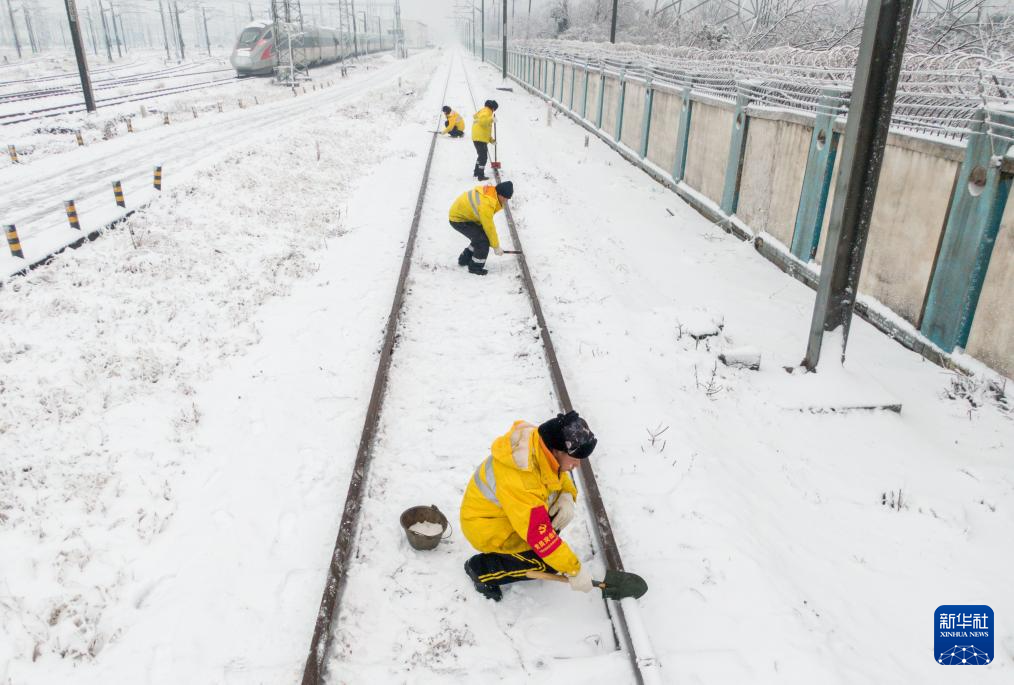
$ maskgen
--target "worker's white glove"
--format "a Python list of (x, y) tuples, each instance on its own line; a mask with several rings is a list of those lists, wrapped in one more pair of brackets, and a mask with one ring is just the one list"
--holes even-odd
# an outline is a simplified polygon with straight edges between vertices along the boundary
[(583, 565), (577, 575), (568, 576), (568, 581), (572, 590), (589, 593), (593, 588), (593, 584), (591, 574), (587, 567)]
[(503, 256), (504, 253), (502, 248), (500, 247), (493, 248), (493, 249), (496, 256)]
[(572, 494), (568, 492), (561, 492), (556, 499), (550, 506), (549, 511), (553, 527), (557, 531), (561, 530), (572, 521), (575, 513), (575, 502)]

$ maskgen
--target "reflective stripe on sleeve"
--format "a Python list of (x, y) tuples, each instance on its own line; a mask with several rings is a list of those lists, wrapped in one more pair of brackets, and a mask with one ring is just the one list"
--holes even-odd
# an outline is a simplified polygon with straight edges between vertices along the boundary
[[(488, 501), (501, 508), (501, 505), (495, 494), (496, 483), (495, 476), (493, 469), (492, 455), (476, 469), (473, 479), (480, 492)], [(484, 471), (485, 479), (485, 483), (480, 475), (480, 471)]]
[(479, 192), (473, 190), (468, 193), (468, 199), (471, 207), (477, 218), (481, 218), (479, 211), (479, 205), (480, 199)]

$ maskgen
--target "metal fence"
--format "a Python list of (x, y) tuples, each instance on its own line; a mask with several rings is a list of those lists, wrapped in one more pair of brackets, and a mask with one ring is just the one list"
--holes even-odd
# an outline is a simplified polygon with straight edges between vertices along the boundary
[[(755, 105), (813, 113), (846, 114), (858, 49), (847, 46), (827, 51), (807, 51), (794, 48), (779, 48), (753, 52), (711, 51), (698, 49), (563, 41), (536, 40), (513, 42), (511, 51), (598, 68), (618, 76), (619, 72), (681, 87), (691, 86), (695, 91), (734, 103), (737, 93), (746, 92)], [(1014, 111), (1014, 58), (995, 60), (955, 53), (948, 55), (907, 55), (902, 70), (892, 118), (892, 128), (963, 141), (978, 109), (985, 109), (988, 132), (1014, 146), (1014, 129), (988, 116), (989, 111)], [(835, 111), (822, 111), (821, 94), (836, 88), (842, 95), (831, 99)]]

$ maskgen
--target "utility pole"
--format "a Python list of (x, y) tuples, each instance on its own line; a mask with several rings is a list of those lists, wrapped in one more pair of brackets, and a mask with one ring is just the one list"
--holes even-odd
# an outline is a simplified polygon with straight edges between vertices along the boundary
[(17, 31), (13, 9), (11, 4), (11, 0), (7, 0), (11, 28), (13, 39), (19, 59), (22, 59), (22, 51), (20, 42)]
[(610, 38), (611, 43), (615, 44), (616, 40), (617, 14), (618, 0), (613, 0), (612, 16)]
[(207, 21), (206, 8), (202, 7), (202, 11), (204, 28), (206, 37), (207, 48), (207, 52), (209, 56), (211, 56), (210, 33), (209, 35)]
[(24, 14), (27, 34), (33, 55), (38, 53), (38, 47), (31, 20), (30, 13), (27, 7), (22, 6), (22, 10)]
[(180, 14), (177, 0), (173, 0), (173, 5), (175, 9), (175, 24), (177, 33), (179, 48), (180, 59), (185, 61), (185, 47), (180, 20)]
[(159, 6), (163, 36), (164, 44), (167, 57), (167, 61), (171, 60), (165, 14), (163, 3), (163, 0), (159, 0)]
[(485, 62), (485, 0), (481, 0), (481, 27), (480, 31), (481, 43), (481, 61)]
[(87, 111), (92, 112), (96, 111), (96, 107), (86, 57), (86, 53), (80, 31), (80, 24), (75, 0), (65, 0), (65, 4), (69, 22), (71, 36), (74, 48), (85, 102)]
[(94, 23), (91, 16), (90, 7), (86, 8), (86, 15), (88, 23), (90, 36), (93, 49), (93, 53), (96, 57), (98, 55), (97, 44), (97, 39), (94, 26)]
[(502, 36), (502, 78), (505, 82), (507, 78), (507, 0), (503, 0), (502, 11), (502, 24), (501, 28)]
[(113, 60), (111, 52), (111, 45), (104, 9), (101, 0), (98, 3), (103, 32), (103, 36), (107, 50), (108, 58), (111, 63)]
[(804, 366), (810, 371), (816, 371), (825, 335), (841, 328), (841, 357), (843, 361), (858, 288), (868, 234), (913, 6), (913, 0), (868, 0), (856, 70), (854, 78), (829, 224)]
[(528, 0), (528, 10), (526, 24), (526, 41), (530, 36), (530, 30), (531, 8), (532, 0)]
[(116, 16), (112, 2), (110, 2), (109, 15), (110, 13), (110, 19), (118, 51), (118, 55), (121, 59), (123, 55), (120, 34), (116, 21)]
[(351, 20), (353, 31), (353, 36), (354, 56), (358, 57), (358, 41), (356, 25), (356, 13), (354, 4), (354, 0), (350, 0), (351, 10)]
[(117, 21), (119, 22), (119, 34), (122, 40), (123, 44), (123, 48), (124, 52), (129, 52), (127, 41), (127, 36), (123, 26), (122, 14), (117, 17)]

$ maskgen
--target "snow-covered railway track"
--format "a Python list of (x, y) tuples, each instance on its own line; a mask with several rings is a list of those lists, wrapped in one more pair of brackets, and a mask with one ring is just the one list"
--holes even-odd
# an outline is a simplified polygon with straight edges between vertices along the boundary
[[(93, 82), (93, 90), (100, 91), (137, 85), (164, 79), (173, 79), (177, 78), (192, 79), (220, 73), (235, 72), (231, 67), (206, 71), (169, 73), (156, 72), (125, 76), (120, 78), (116, 78), (97, 80)], [(81, 93), (80, 85), (71, 84), (9, 93), (0, 93), (0, 104), (5, 104), (60, 96), (77, 95)]]
[[(230, 77), (216, 79), (197, 84), (189, 84), (174, 86), (96, 100), (97, 105), (111, 105), (142, 101), (197, 90), (219, 86), (232, 83), (243, 78), (235, 75)], [(84, 105), (80, 103), (75, 103), (44, 108), (23, 112), (0, 115), (0, 125), (10, 125), (32, 120), (77, 113), (85, 111)]]
[[(535, 582), (512, 586), (504, 602), (493, 605), (472, 591), (460, 565), (473, 552), (459, 534), (426, 554), (409, 550), (397, 525), (398, 512), (413, 505), (438, 503), (453, 521), (463, 488), (493, 435), (488, 429), (491, 419), (500, 431), (516, 418), (540, 420), (572, 405), (528, 266), (520, 255), (520, 274), (506, 257), (489, 263), (490, 275), (479, 279), (453, 263), (462, 239), (447, 226), (446, 206), (469, 185), (463, 180), (471, 161), (470, 145), (432, 135), (357, 453), (303, 675), (303, 685), (433, 678), (460, 681), (488, 676), (511, 682), (552, 675), (569, 679), (591, 673), (608, 682), (655, 682), (659, 674), (632, 598), (620, 603), (567, 593)], [(610, 568), (622, 569), (622, 563), (591, 468), (586, 463), (579, 480), (592, 514), (567, 532), (567, 539)], [(453, 57), (441, 101), (463, 109), (465, 93), (474, 101), (463, 62), (457, 84), (452, 87)], [(508, 208), (507, 221), (516, 249), (521, 243)], [(436, 155), (437, 143), (449, 150)]]

